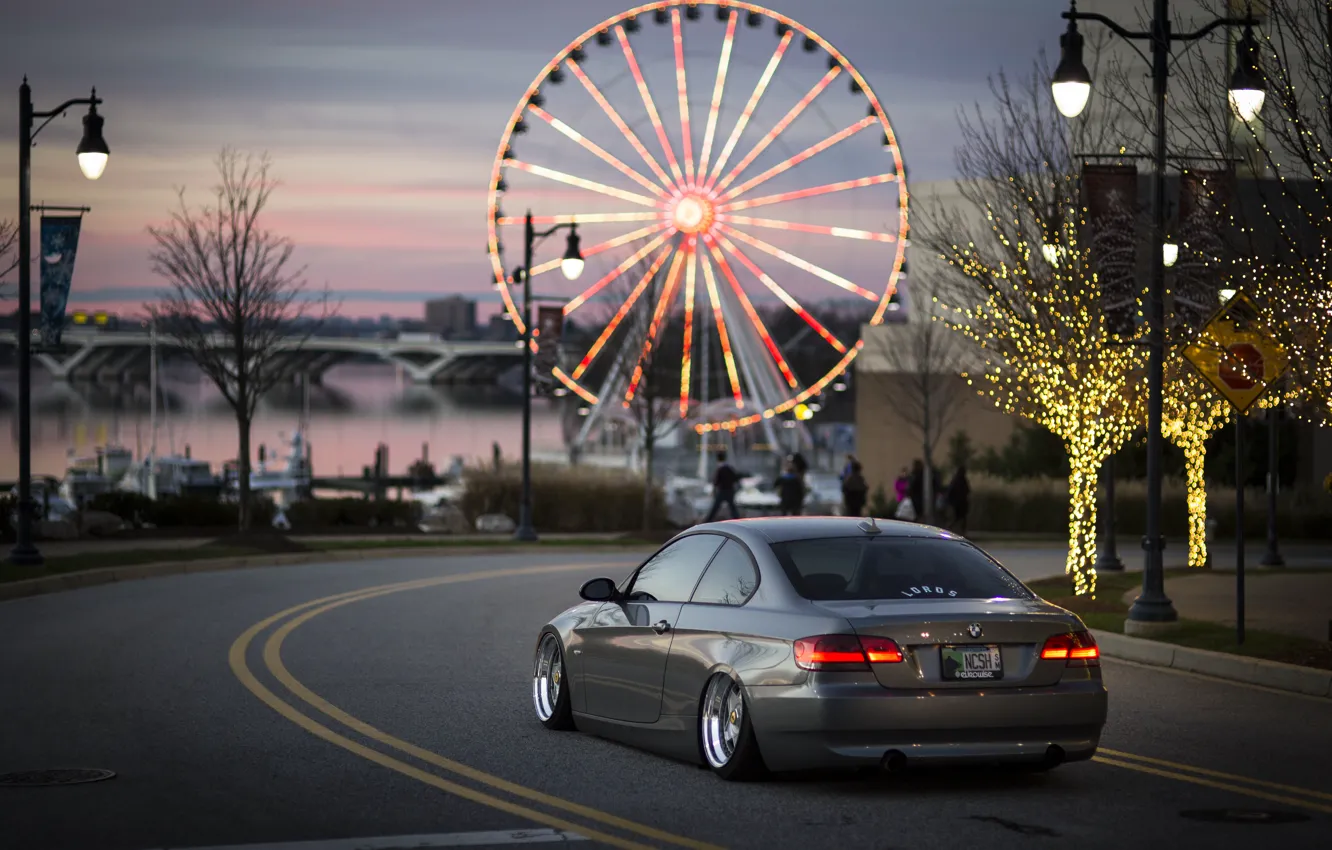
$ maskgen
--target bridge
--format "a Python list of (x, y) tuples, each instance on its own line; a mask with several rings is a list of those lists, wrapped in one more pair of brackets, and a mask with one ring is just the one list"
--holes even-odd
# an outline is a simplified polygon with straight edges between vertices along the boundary
[[(329, 369), (354, 358), (372, 357), (401, 368), (413, 382), (462, 384), (479, 383), (494, 384), (504, 372), (521, 368), (521, 346), (513, 341), (448, 341), (405, 339), (371, 339), (316, 336), (277, 343), (277, 354), (294, 376), (304, 376), (317, 383)], [(34, 352), (34, 360), (60, 381), (142, 380), (148, 377), (152, 339), (150, 333), (88, 330), (66, 330), (59, 350)], [(155, 340), (160, 352), (181, 351), (170, 336), (159, 334)], [(0, 348), (16, 347), (16, 333), (0, 331)], [(218, 334), (209, 344), (219, 348), (230, 344), (228, 339)]]

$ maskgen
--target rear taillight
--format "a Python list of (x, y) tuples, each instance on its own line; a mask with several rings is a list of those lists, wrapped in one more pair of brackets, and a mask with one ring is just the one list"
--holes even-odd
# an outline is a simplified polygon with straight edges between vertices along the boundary
[(897, 663), (903, 661), (903, 655), (899, 646), (891, 639), (879, 637), (860, 637), (853, 635), (823, 635), (801, 639), (794, 642), (794, 652), (797, 665), (804, 670), (821, 671), (867, 670), (870, 663)]
[(1047, 639), (1041, 651), (1041, 660), (1067, 660), (1067, 666), (1076, 667), (1099, 666), (1099, 649), (1092, 635), (1086, 631), (1076, 632), (1052, 636)]

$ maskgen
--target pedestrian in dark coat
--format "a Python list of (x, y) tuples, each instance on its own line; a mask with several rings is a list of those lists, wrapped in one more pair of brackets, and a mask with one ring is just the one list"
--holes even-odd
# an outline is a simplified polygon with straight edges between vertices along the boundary
[(784, 467), (782, 474), (775, 480), (774, 487), (779, 497), (781, 514), (787, 516), (796, 516), (800, 515), (805, 493), (805, 484), (803, 478), (798, 472), (794, 463), (788, 460)]
[(843, 508), (845, 516), (859, 517), (863, 515), (868, 495), (868, 484), (862, 473), (862, 465), (857, 461), (852, 461), (849, 472), (842, 482)]
[(955, 531), (965, 536), (969, 509), (970, 487), (964, 465), (959, 465), (947, 489), (947, 500), (953, 514), (956, 524)]

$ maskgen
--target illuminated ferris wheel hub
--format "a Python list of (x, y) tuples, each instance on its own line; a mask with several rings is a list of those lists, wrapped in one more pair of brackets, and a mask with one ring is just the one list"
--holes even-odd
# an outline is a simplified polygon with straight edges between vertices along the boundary
[(588, 333), (578, 351), (564, 350), (549, 376), (585, 403), (582, 440), (601, 418), (622, 416), (649, 393), (672, 407), (700, 433), (760, 426), (776, 445), (775, 424), (804, 432), (800, 422), (826, 390), (838, 391), (864, 343), (825, 326), (816, 312), (846, 300), (870, 309), (868, 324), (880, 324), (895, 302), (909, 237), (906, 168), (888, 114), (867, 80), (834, 45), (793, 18), (744, 0), (649, 0), (584, 30), (543, 65), (510, 116), (491, 169), (488, 203), (488, 248), (496, 286), (519, 333), (526, 326), (515, 299), (525, 282), (513, 274), (503, 246), (522, 241), (525, 226), (577, 225), (591, 277), (571, 292), (550, 273), (562, 268), (559, 256), (533, 263), (528, 278), (544, 299), (564, 298), (563, 315)]
[(684, 234), (693, 235), (704, 233), (711, 233), (716, 216), (714, 198), (696, 191), (690, 191), (683, 194), (669, 205), (668, 210), (669, 219), (677, 230)]

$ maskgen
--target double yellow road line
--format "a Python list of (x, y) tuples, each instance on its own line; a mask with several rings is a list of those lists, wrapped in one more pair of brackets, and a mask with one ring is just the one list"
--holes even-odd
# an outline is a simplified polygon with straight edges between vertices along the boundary
[[(588, 570), (587, 563), (480, 571), (383, 585), (328, 596), (288, 608), (249, 627), (231, 646), (228, 659), (233, 673), (250, 692), (284, 718), (320, 738), (358, 756), (450, 794), (552, 828), (575, 833), (611, 847), (634, 850), (668, 846), (698, 850), (723, 850), (717, 845), (691, 839), (514, 783), (445, 757), (388, 734), (343, 711), (309, 689), (292, 675), (281, 658), (282, 644), (293, 631), (314, 618), (342, 606), (395, 593), (478, 580), (552, 574)], [(1332, 794), (1101, 747), (1093, 761), (1110, 766), (1332, 815)], [(257, 638), (272, 628), (259, 653), (266, 671), (293, 699), (380, 747), (371, 747), (307, 715), (261, 682), (249, 666), (250, 649)], [(391, 752), (416, 760), (410, 763)]]
[(1332, 815), (1332, 793), (1328, 793), (1194, 766), (1162, 759), (1138, 755), (1102, 747), (1092, 760), (1099, 763), (1250, 797)]
[[(553, 828), (580, 834), (594, 841), (624, 850), (645, 850), (664, 845), (699, 850), (723, 850), (719, 846), (681, 836), (523, 786), (444, 757), (382, 731), (342, 711), (292, 677), (281, 659), (282, 644), (291, 632), (313, 618), (345, 605), (399, 592), (478, 580), (588, 570), (588, 564), (489, 570), (386, 585), (333, 595), (288, 608), (251, 626), (232, 645), (228, 659), (233, 673), (251, 693), (286, 719), (326, 741), (360, 757), (458, 797)], [(351, 738), (305, 714), (264, 685), (248, 666), (249, 648), (260, 634), (280, 623), (263, 644), (261, 656), (267, 672), (297, 700), (361, 736), (455, 777), (450, 779)], [(475, 784), (505, 794), (508, 798), (476, 788)], [(555, 810), (584, 821), (579, 823), (548, 810)], [(628, 838), (607, 829), (637, 837)], [(472, 784), (463, 784), (456, 779), (469, 780)]]

